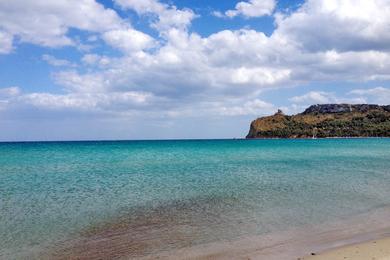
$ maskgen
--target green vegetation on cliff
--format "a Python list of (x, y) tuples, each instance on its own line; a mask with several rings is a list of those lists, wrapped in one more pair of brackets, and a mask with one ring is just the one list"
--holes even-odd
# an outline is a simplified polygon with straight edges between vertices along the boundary
[(273, 116), (262, 117), (255, 120), (251, 123), (250, 129), (246, 138), (307, 138), (316, 137), (320, 138), (331, 137), (390, 137), (390, 105), (386, 106), (373, 105), (326, 104), (322, 105), (312, 105), (303, 112), (293, 116), (284, 115), (280, 110)]

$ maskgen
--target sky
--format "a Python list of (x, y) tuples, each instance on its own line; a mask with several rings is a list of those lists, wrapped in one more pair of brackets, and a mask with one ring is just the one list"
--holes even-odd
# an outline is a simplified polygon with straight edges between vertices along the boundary
[(273, 114), (280, 108), (287, 114), (299, 113), (311, 104), (336, 103), (365, 103), (390, 104), (390, 0), (186, 0), (0, 0), (0, 141), (160, 139), (215, 138), (240, 138), (247, 134), (250, 122), (258, 117)]

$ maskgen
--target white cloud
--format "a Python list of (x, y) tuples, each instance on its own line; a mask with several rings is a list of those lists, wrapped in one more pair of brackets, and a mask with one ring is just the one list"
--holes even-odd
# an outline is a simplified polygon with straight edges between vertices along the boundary
[(190, 9), (178, 9), (176, 6), (172, 5), (163, 4), (157, 0), (145, 0), (141, 1), (137, 0), (114, 0), (118, 5), (124, 9), (131, 9), (135, 11), (140, 15), (149, 14), (155, 16), (155, 20), (152, 22), (152, 26), (160, 31), (166, 31), (172, 28), (185, 29), (190, 25), (192, 20), (196, 17), (195, 13)]
[(112, 112), (125, 110), (129, 110), (142, 107), (153, 97), (151, 94), (140, 92), (125, 92), (117, 93), (98, 93), (94, 94), (90, 93), (55, 94), (45, 93), (39, 93), (25, 94), (18, 97), (18, 102), (21, 102), (26, 105), (31, 105), (40, 108), (52, 110), (57, 110), (66, 109), (87, 111), (98, 112), (98, 111), (105, 112)]
[(12, 87), (0, 88), (0, 98), (7, 98), (16, 96), (20, 94), (21, 92), (20, 88), (16, 86), (14, 86)]
[(331, 0), (327, 1), (313, 0), (308, 0), (301, 8), (289, 15), (278, 14), (276, 18), (276, 23), (278, 27), (277, 34), (294, 42), (306, 50), (313, 51), (335, 50), (340, 51), (384, 50), (388, 50), (390, 41), (390, 18), (390, 0)]
[(10, 102), (21, 93), (21, 89), (20, 88), (16, 86), (11, 86), (13, 87), (0, 88), (0, 111), (5, 110), (6, 110)]
[(312, 91), (300, 96), (295, 96), (289, 99), (293, 102), (298, 103), (308, 103), (319, 104), (330, 103), (334, 101), (334, 95), (330, 93), (319, 91)]
[(260, 86), (265, 85), (271, 85), (279, 83), (289, 79), (290, 70), (286, 69), (282, 70), (278, 69), (260, 68), (262, 67), (254, 68), (249, 68), (241, 67), (231, 71), (230, 76), (228, 83), (237, 84), (241, 84), (245, 85), (252, 84)]
[(13, 42), (13, 36), (10, 34), (0, 30), (0, 54), (7, 54), (11, 52), (13, 48), (12, 44)]
[(361, 96), (368, 99), (370, 103), (374, 103), (378, 104), (389, 105), (390, 103), (390, 88), (380, 87), (374, 87), (376, 88), (360, 89), (356, 89), (351, 91), (350, 94), (355, 95)]
[(43, 55), (42, 56), (42, 60), (46, 61), (49, 64), (56, 67), (76, 67), (77, 65), (73, 63), (68, 60), (64, 59), (59, 59), (51, 55), (45, 54)]
[(251, 100), (239, 105), (237, 104), (228, 104), (224, 103), (220, 104), (217, 104), (216, 110), (216, 114), (219, 115), (235, 116), (250, 115), (256, 116), (263, 115), (271, 113), (276, 110), (274, 105), (259, 99), (254, 99), (256, 100)]
[(166, 5), (165, 5), (161, 3), (157, 0), (145, 0), (141, 1), (137, 0), (115, 0), (115, 3), (122, 7), (134, 9), (137, 13), (141, 14), (150, 13), (159, 13), (163, 12), (166, 8)]
[(81, 60), (84, 64), (92, 66), (96, 66), (103, 67), (103, 68), (110, 64), (111, 60), (109, 57), (91, 53), (89, 54), (85, 54), (82, 58)]
[[(207, 38), (203, 38), (196, 34), (189, 34), (177, 29), (171, 29), (167, 35), (168, 42), (152, 53), (144, 52), (132, 52), (122, 58), (106, 59), (105, 70), (83, 74), (75, 72), (65, 72), (56, 76), (57, 82), (73, 91), (94, 91), (135, 90), (140, 91), (145, 90), (170, 99), (195, 96), (199, 98), (217, 98), (217, 96), (232, 95), (244, 96), (260, 89), (279, 85), (289, 81), (291, 70), (279, 64), (275, 66), (269, 63), (269, 59), (281, 54), (274, 53), (272, 48), (266, 48), (271, 45), (275, 47), (277, 43), (270, 43), (265, 35), (251, 30), (229, 31), (218, 33)], [(83, 61), (89, 64), (98, 64), (102, 56), (89, 54), (83, 57)]]
[(110, 83), (108, 79), (104, 79), (104, 75), (96, 73), (81, 75), (73, 70), (67, 70), (69, 71), (64, 71), (54, 74), (54, 78), (57, 84), (64, 86), (67, 92), (86, 93), (100, 93), (108, 91), (108, 87)]
[(385, 68), (390, 65), (390, 53), (381, 51), (356, 51), (338, 52), (334, 50), (313, 53), (295, 49), (295, 53), (287, 56), (284, 60), (286, 65), (292, 68), (292, 73), (291, 78), (295, 80), (301, 80), (305, 82), (316, 81), (322, 81), (326, 82), (341, 81), (356, 82), (378, 80), (385, 80), (390, 78), (390, 71)]
[(308, 105), (315, 104), (319, 104), (340, 103), (351, 103), (358, 104), (367, 103), (367, 100), (363, 97), (356, 97), (344, 96), (340, 94), (338, 95), (334, 94), (336, 93), (321, 91), (311, 91), (307, 93), (300, 96), (295, 96), (289, 99), (291, 101), (295, 103)]
[(100, 60), (101, 56), (97, 54), (85, 54), (82, 58), (82, 62), (89, 65), (93, 65), (97, 63)]
[[(242, 1), (236, 4), (235, 9), (226, 11), (225, 14), (226, 16), (231, 18), (236, 16), (241, 15), (245, 17), (259, 17), (272, 14), (276, 6), (276, 1), (274, 0), (251, 0), (247, 1)], [(217, 17), (219, 13), (217, 13)]]
[[(54, 47), (76, 44), (68, 35), (68, 30), (72, 28), (94, 32), (101, 32), (121, 28), (123, 21), (113, 10), (106, 8), (93, 0), (58, 0), (54, 1), (36, 0), (14, 0), (10, 1), (0, 1), (0, 28), (3, 32), (3, 36), (0, 35), (1, 40), (4, 36), (5, 32), (8, 40), (12, 36), (17, 36), (23, 42), (28, 42), (45, 46)], [(9, 50), (9, 46), (6, 50)]]
[(129, 28), (124, 30), (122, 29), (108, 31), (103, 34), (103, 38), (106, 42), (114, 47), (126, 52), (140, 51), (146, 49), (148, 49), (156, 45), (155, 44), (154, 39), (148, 35), (139, 31)]
[(159, 99), (152, 94), (145, 92), (130, 91), (103, 93), (81, 92), (75, 92), (62, 94), (40, 93), (23, 93), (19, 87), (8, 87), (6, 88), (0, 88), (0, 108), (3, 109), (7, 106), (13, 106), (13, 108), (34, 107), (40, 109), (54, 111), (68, 110), (89, 112), (98, 113), (125, 113), (130, 110), (147, 109), (150, 103), (154, 103)]
[(226, 16), (220, 11), (212, 11), (211, 14), (212, 15), (219, 18), (223, 18)]

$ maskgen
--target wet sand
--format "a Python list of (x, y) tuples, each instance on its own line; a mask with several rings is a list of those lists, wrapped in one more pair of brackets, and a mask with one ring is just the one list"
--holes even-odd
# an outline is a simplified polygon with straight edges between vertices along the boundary
[[(378, 211), (373, 214), (362, 214), (353, 219), (345, 220), (335, 223), (326, 223), (316, 226), (298, 228), (280, 232), (259, 236), (247, 237), (231, 242), (220, 242), (172, 251), (157, 255), (152, 255), (141, 258), (145, 260), (156, 259), (191, 259), (196, 260), (233, 259), (265, 259), (269, 260), (292, 259), (308, 259), (307, 256), (316, 255), (322, 255), (322, 252), (328, 252), (334, 249), (344, 250), (344, 247), (370, 241), (386, 241), (381, 247), (376, 249), (380, 250), (387, 245), (390, 234), (390, 224), (388, 220), (390, 216), (390, 211), (388, 209)], [(368, 251), (375, 256), (381, 254), (380, 252), (372, 251)], [(329, 255), (325, 254), (320, 260), (325, 259), (330, 260)], [(364, 247), (361, 252), (366, 252)], [(314, 260), (318, 258), (308, 258)]]
[[(222, 230), (233, 222), (227, 216), (228, 208), (218, 207), (222, 204), (232, 204), (237, 203), (234, 197), (230, 198), (217, 198), (197, 198), (192, 200), (178, 201), (167, 205), (150, 208), (142, 207), (131, 210), (131, 214), (127, 214), (84, 230), (80, 233), (78, 238), (63, 242), (42, 257), (48, 259), (91, 259), (136, 258), (151, 255), (158, 255), (163, 252), (181, 248), (190, 248), (196, 245), (210, 242), (216, 239), (212, 230), (206, 227)], [(230, 229), (226, 229), (225, 237), (231, 236)]]
[[(67, 241), (53, 250), (42, 258), (55, 259), (193, 259), (308, 259), (303, 257), (313, 254), (317, 255), (332, 249), (372, 240), (390, 237), (390, 208), (382, 208), (350, 218), (346, 218), (336, 222), (298, 227), (257, 236), (241, 236), (232, 240), (227, 239), (216, 242), (211, 239), (209, 241), (204, 239), (206, 230), (202, 230), (201, 227), (213, 227), (217, 225), (226, 225), (226, 229), (230, 228), (223, 216), (224, 210), (213, 216), (203, 219), (203, 223), (199, 223), (199, 219), (208, 214), (206, 208), (198, 212), (191, 210), (202, 204), (212, 203), (219, 204), (218, 200), (213, 202), (198, 200), (192, 204), (178, 204), (173, 207), (157, 207), (151, 211), (139, 212), (133, 216), (124, 216), (114, 221), (85, 230), (78, 239)], [(211, 228), (206, 236), (213, 236)], [(321, 259), (334, 259), (332, 258), (317, 258)]]

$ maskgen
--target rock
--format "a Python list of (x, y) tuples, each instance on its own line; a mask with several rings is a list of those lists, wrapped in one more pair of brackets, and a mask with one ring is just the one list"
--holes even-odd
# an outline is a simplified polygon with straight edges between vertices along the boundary
[(302, 113), (290, 116), (286, 115), (279, 109), (273, 116), (262, 117), (252, 121), (247, 138), (301, 138), (324, 137), (390, 137), (390, 105), (384, 106), (372, 104), (325, 104), (321, 105), (313, 105), (309, 107)]
[(385, 110), (390, 112), (390, 105), (386, 106), (382, 106), (371, 104), (324, 104), (320, 105), (313, 105), (306, 109), (303, 113), (304, 114), (322, 113), (339, 113), (358, 112), (366, 112), (372, 110)]

